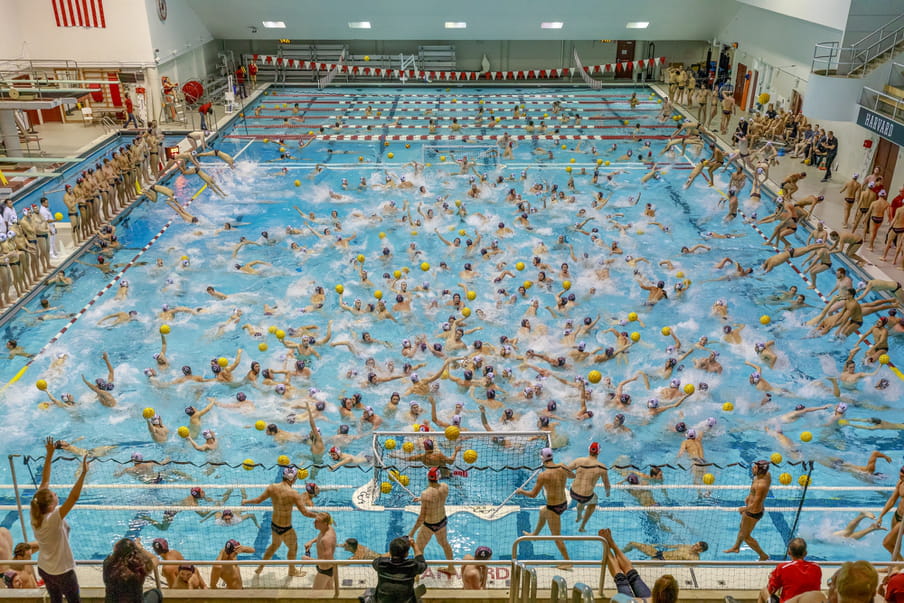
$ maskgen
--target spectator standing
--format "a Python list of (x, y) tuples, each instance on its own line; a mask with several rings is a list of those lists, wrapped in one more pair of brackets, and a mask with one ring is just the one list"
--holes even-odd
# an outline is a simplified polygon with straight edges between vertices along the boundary
[(827, 182), (831, 179), (832, 173), (832, 166), (836, 158), (838, 150), (838, 141), (833, 132), (829, 130), (825, 140), (822, 144), (822, 147), (825, 152), (825, 175), (821, 182)]
[(111, 554), (103, 562), (103, 579), (105, 587), (105, 603), (140, 603), (144, 600), (143, 587), (145, 580), (155, 567), (157, 559), (143, 549), (138, 541), (134, 541), (128, 538), (123, 538), (115, 543)]
[(136, 128), (140, 127), (137, 119), (134, 113), (134, 105), (132, 100), (129, 94), (125, 95), (124, 103), (127, 119), (124, 125), (124, 128), (128, 128), (130, 123), (133, 123)]
[(900, 207), (904, 206), (904, 185), (899, 190), (899, 194), (891, 200), (890, 211), (892, 219), (893, 219), (897, 211)]
[(782, 603), (800, 594), (812, 591), (818, 591), (821, 586), (821, 568), (816, 564), (805, 560), (807, 552), (807, 546), (805, 540), (801, 538), (794, 538), (789, 542), (787, 551), (791, 561), (778, 565), (771, 573), (766, 587), (761, 591), (758, 599), (760, 603)]
[[(428, 568), (422, 552), (413, 539), (408, 537), (399, 537), (390, 542), (389, 552), (390, 558), (383, 557), (374, 560), (372, 565), (377, 573), (378, 579), (375, 595), (377, 603), (416, 603), (416, 598), (414, 590), (414, 580), (416, 576), (422, 573)], [(413, 547), (415, 555), (413, 559), (408, 558), (409, 549)]]
[(65, 518), (79, 499), (88, 469), (87, 453), (82, 459), (80, 473), (65, 502), (60, 506), (58, 495), (49, 488), (55, 443), (52, 437), (48, 437), (45, 442), (46, 453), (41, 483), (30, 504), (31, 524), (39, 546), (38, 571), (46, 586), (50, 603), (62, 603), (64, 596), (69, 603), (80, 603), (79, 585), (75, 569), (75, 563), (69, 541), (70, 528)]

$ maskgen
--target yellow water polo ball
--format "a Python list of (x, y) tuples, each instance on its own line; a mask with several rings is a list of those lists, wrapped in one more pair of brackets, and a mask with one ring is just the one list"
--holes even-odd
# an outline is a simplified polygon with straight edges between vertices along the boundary
[(787, 485), (791, 484), (792, 480), (792, 476), (788, 473), (784, 472), (779, 475), (779, 482), (783, 485)]
[(270, 142), (268, 138), (265, 138), (261, 141), (264, 143), (268, 143)]
[(416, 236), (418, 235), (418, 231), (416, 230), (411, 230), (410, 233), (412, 236)]
[(387, 153), (387, 159), (393, 159), (394, 157), (394, 153), (392, 152)]
[(783, 459), (783, 457), (780, 453), (776, 452), (770, 456), (770, 460), (772, 463), (777, 465), (782, 463)]
[(281, 153), (285, 153), (286, 152), (286, 148), (281, 146), (279, 149), (279, 150)]
[[(385, 142), (384, 143), (384, 147), (389, 147), (390, 145), (391, 144), (387, 141)], [(379, 115), (380, 113), (378, 110), (377, 114)]]
[(401, 278), (402, 272), (399, 270), (394, 270), (393, 273), (394, 278), (398, 279)]
[(294, 182), (294, 186), (299, 187), (301, 186), (301, 181), (297, 179)]
[(243, 461), (242, 466), (244, 470), (250, 471), (254, 469), (255, 467), (255, 463), (253, 459), (247, 458)]
[(161, 334), (165, 335), (170, 333), (171, 329), (169, 325), (164, 324), (160, 326), (159, 331)]
[(409, 453), (413, 452), (414, 448), (414, 444), (411, 442), (404, 442), (402, 448), (404, 452)]
[(808, 431), (805, 431), (800, 434), (800, 437), (801, 441), (805, 442), (809, 442), (811, 441), (813, 437), (812, 433)]
[(392, 485), (389, 481), (384, 481), (383, 483), (382, 481), (380, 488), (382, 493), (385, 494), (389, 494), (392, 490)]
[(37, 389), (41, 391), (45, 391), (46, 390), (48, 386), (47, 382), (43, 379), (40, 379), (36, 381), (35, 385)]
[(570, 158), (569, 161), (569, 163), (573, 163), (572, 164), (576, 162), (576, 159), (574, 158)]
[(638, 320), (638, 314), (635, 312), (630, 312), (628, 315), (628, 320), (633, 322)]
[(674, 115), (676, 116), (673, 116), (673, 120), (676, 121), (678, 121), (682, 118), (678, 115)]
[(473, 449), (469, 449), (464, 452), (463, 456), (463, 460), (468, 463), (471, 464), (477, 461), (478, 457), (478, 453)]
[(675, 278), (683, 279), (685, 275), (683, 271), (678, 271), (675, 276), (677, 277)]
[(451, 98), (451, 103), (455, 104), (456, 102), (457, 104), (457, 99), (453, 98), (452, 100)]
[(430, 270), (430, 265), (429, 263), (425, 261), (420, 264), (420, 269), (425, 272)]
[(887, 365), (890, 361), (890, 357), (887, 354), (883, 354), (879, 356), (878, 360), (879, 364), (883, 365)]
[(335, 291), (340, 295), (344, 293), (344, 286), (341, 284), (337, 284), (335, 287)]
[(277, 327), (274, 325), (272, 325), (268, 327), (268, 333), (271, 334), (275, 334), (277, 330)]
[(572, 284), (571, 281), (567, 280), (566, 280), (562, 282), (562, 286), (564, 290), (570, 290)]
[(283, 330), (279, 329), (275, 332), (275, 337), (280, 340), (284, 339), (284, 338), (286, 334)]
[(473, 301), (476, 297), (476, 292), (474, 291), (470, 290), (466, 292), (466, 297), (469, 301)]
[(309, 471), (305, 468), (299, 468), (298, 470), (297, 479), (302, 480), (303, 480), (307, 479), (309, 475)]
[(364, 162), (364, 157), (362, 156), (358, 156), (358, 161), (360, 162)]
[(605, 160), (604, 163), (605, 166), (609, 166), (610, 165), (610, 161), (609, 160)]
[(356, 258), (359, 263), (364, 263), (366, 258), (365, 257), (363, 254), (358, 254)]
[(257, 420), (255, 423), (255, 429), (259, 431), (263, 431), (266, 429), (267, 425), (266, 421), (262, 420)]
[(661, 330), (661, 334), (664, 336), (670, 336), (671, 334), (671, 330), (669, 326), (663, 326)]
[(378, 233), (378, 235), (380, 239), (384, 239), (386, 237), (386, 233), (382, 231)]
[(46, 402), (42, 402), (38, 403), (37, 407), (41, 410), (49, 410), (50, 406), (50, 403), (45, 401)]
[(225, 367), (228, 366), (229, 362), (227, 358), (223, 357), (219, 357), (217, 360), (217, 364), (221, 367)]
[(410, 144), (406, 143), (405, 146), (406, 149), (410, 149)]
[(409, 486), (410, 481), (409, 477), (406, 475), (399, 475), (397, 479), (400, 484), (405, 487)]
[(388, 438), (384, 443), (384, 448), (388, 450), (393, 450), (395, 449), (397, 444), (395, 440), (391, 438)]
[(603, 160), (598, 158), (596, 161), (596, 165), (602, 165), (603, 161)]
[(766, 325), (770, 324), (771, 320), (770, 316), (765, 314), (761, 316), (759, 320), (762, 325)]
[(544, 113), (543, 116), (544, 118), (548, 118), (549, 116), (549, 114), (548, 113)]
[(572, 171), (572, 167), (570, 166), (566, 166), (565, 170), (567, 173), (571, 173)]
[(62, 221), (63, 219), (63, 214), (60, 212), (56, 212), (54, 215), (54, 220), (57, 221)]
[(529, 289), (533, 286), (533, 282), (530, 280), (525, 280), (522, 285), (525, 289)]
[(726, 412), (730, 412), (734, 410), (734, 405), (732, 402), (728, 401), (724, 402), (722, 406), (722, 410)]
[(461, 236), (465, 236), (467, 233), (468, 232), (464, 229), (460, 229), (459, 228), (458, 233)]
[(562, 150), (566, 150), (568, 148), (566, 144), (562, 144), (561, 147)]
[(190, 433), (189, 428), (186, 426), (181, 426), (177, 429), (177, 433), (180, 437), (185, 438), (189, 437)]
[(454, 441), (458, 439), (460, 435), (460, 428), (454, 425), (450, 425), (445, 428), (444, 434), (446, 438), (451, 441)]
[(803, 487), (808, 487), (811, 483), (811, 479), (806, 475), (801, 475), (798, 479), (798, 484)]
[(587, 376), (588, 381), (595, 384), (600, 382), (602, 377), (601, 373), (597, 370), (591, 370)]
[(686, 394), (693, 394), (695, 391), (695, 386), (692, 384), (688, 383), (687, 385), (686, 383), (683, 389)]
[(837, 420), (837, 424), (840, 426), (847, 426), (849, 423), (850, 422), (846, 419), (842, 419), (844, 418)]
[(259, 351), (264, 352), (268, 351), (268, 344), (265, 342), (259, 342), (258, 347)]
[(462, 316), (466, 317), (466, 318), (470, 316), (471, 314), (471, 309), (467, 307), (463, 307), (461, 311)]
[(711, 473), (707, 473), (703, 475), (703, 483), (707, 485), (711, 485), (714, 484), (715, 480), (715, 476)]
[(150, 407), (147, 407), (143, 409), (142, 414), (143, 418), (148, 419), (152, 418), (156, 413), (155, 412), (154, 408)]
[(639, 333), (635, 331), (630, 334), (630, 339), (634, 342), (635, 342), (639, 341), (641, 337)]
[(291, 464), (291, 460), (289, 456), (285, 455), (280, 455), (277, 459), (277, 465), (284, 466), (288, 466)]
[(363, 58), (364, 61), (366, 62), (370, 61), (370, 59), (369, 55), (365, 55)]
[(445, 155), (441, 155), (439, 158), (441, 162), (442, 162), (446, 161), (446, 157)]
[(379, 300), (382, 299), (383, 295), (383, 292), (380, 290), (375, 290), (373, 294), (375, 298)]
[(460, 207), (462, 204), (461, 200), (460, 199), (456, 199), (454, 202), (454, 203), (456, 207)]
[(515, 266), (518, 271), (523, 271), (525, 268), (525, 263), (520, 261), (516, 263)]

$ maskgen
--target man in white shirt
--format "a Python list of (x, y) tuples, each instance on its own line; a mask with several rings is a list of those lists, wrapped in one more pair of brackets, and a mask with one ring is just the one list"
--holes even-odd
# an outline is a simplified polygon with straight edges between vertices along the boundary
[(58, 254), (57, 239), (57, 230), (54, 224), (55, 220), (53, 215), (49, 208), (49, 199), (46, 197), (41, 197), (39, 211), (38, 209), (39, 215), (48, 225), (50, 236), (50, 258), (56, 258)]

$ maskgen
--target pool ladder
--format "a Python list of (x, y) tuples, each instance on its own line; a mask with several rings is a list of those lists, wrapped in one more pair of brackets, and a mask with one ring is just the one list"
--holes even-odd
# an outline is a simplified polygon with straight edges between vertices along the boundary
[[(517, 560), (518, 545), (522, 542), (534, 540), (545, 541), (563, 540), (568, 541), (596, 541), (602, 544), (602, 553), (600, 567), (599, 593), (602, 598), (605, 575), (605, 561), (609, 553), (609, 544), (607, 540), (599, 536), (536, 536), (530, 535), (517, 538), (512, 546), (512, 576), (509, 597), (509, 603), (537, 603), (537, 574), (536, 569), (527, 567), (526, 562)], [(567, 603), (569, 599), (567, 581), (559, 575), (553, 577), (551, 585), (549, 602), (554, 603)], [(570, 603), (594, 603), (595, 599), (593, 588), (583, 583), (576, 583), (571, 590)]]

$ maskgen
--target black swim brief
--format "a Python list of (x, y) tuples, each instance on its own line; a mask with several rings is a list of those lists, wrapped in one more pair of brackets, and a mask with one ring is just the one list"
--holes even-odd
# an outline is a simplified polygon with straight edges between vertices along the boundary
[(427, 522), (425, 521), (423, 525), (435, 533), (446, 527), (448, 519), (449, 518), (445, 517), (438, 522), (434, 523)]
[(764, 511), (763, 511), (756, 513), (752, 513), (748, 511), (745, 511), (745, 514), (749, 517), (753, 519), (757, 520), (761, 519), (764, 515)]
[(271, 531), (275, 534), (280, 536), (285, 534), (293, 530), (293, 526), (289, 525), (290, 526), (280, 526), (272, 522), (271, 523)]
[(334, 573), (335, 567), (330, 567), (327, 569), (322, 569), (321, 567), (317, 566), (316, 565), (316, 570), (317, 574), (324, 575), (329, 577), (333, 577)]
[(567, 510), (568, 506), (568, 502), (564, 502), (556, 505), (546, 505), (546, 508), (560, 516)]

